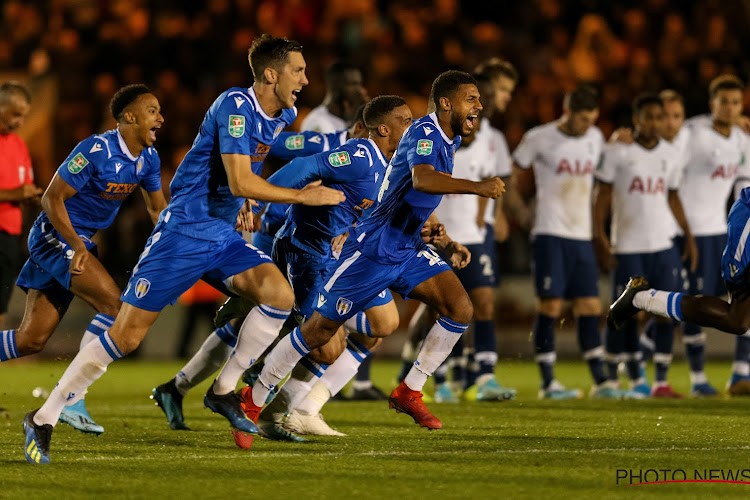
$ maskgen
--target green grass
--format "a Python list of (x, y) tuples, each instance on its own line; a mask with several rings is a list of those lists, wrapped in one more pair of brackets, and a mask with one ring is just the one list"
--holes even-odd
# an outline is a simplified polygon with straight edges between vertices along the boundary
[[(90, 413), (107, 430), (100, 438), (84, 435), (63, 424), (56, 427), (52, 443), (52, 465), (44, 467), (28, 465), (24, 460), (21, 421), (25, 413), (41, 403), (30, 394), (36, 386), (52, 388), (66, 365), (58, 363), (17, 363), (0, 365), (0, 405), (8, 410), (0, 419), (0, 498), (128, 497), (133, 498), (220, 498), (233, 493), (248, 498), (441, 498), (612, 498), (749, 496), (749, 484), (668, 484), (637, 486), (616, 486), (616, 469), (684, 469), (692, 479), (693, 469), (749, 469), (750, 437), (747, 432), (750, 399), (546, 402), (536, 400), (538, 376), (533, 363), (501, 363), (501, 383), (519, 388), (518, 400), (505, 403), (463, 403), (459, 405), (430, 405), (445, 427), (432, 433), (416, 426), (408, 416), (395, 414), (385, 403), (331, 403), (323, 410), (330, 425), (350, 436), (343, 438), (319, 438), (301, 445), (258, 440), (250, 452), (236, 449), (224, 419), (201, 408), (205, 384), (188, 395), (185, 404), (186, 421), (194, 432), (171, 432), (160, 410), (148, 398), (151, 388), (175, 374), (179, 363), (123, 362), (115, 363), (87, 396)], [(563, 383), (588, 390), (589, 380), (583, 363), (560, 363), (556, 374)], [(397, 369), (396, 363), (376, 362), (374, 369), (375, 381), (382, 387), (389, 387)], [(670, 373), (675, 389), (689, 391), (686, 366), (676, 365)], [(709, 378), (722, 387), (729, 374), (728, 362), (708, 366)]]

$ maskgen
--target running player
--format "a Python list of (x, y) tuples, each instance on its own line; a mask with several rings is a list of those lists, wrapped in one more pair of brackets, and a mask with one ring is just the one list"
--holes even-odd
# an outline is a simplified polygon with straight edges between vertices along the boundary
[[(153, 147), (157, 131), (163, 123), (158, 100), (145, 85), (130, 85), (119, 90), (111, 100), (110, 109), (118, 124), (117, 129), (89, 137), (77, 145), (59, 168), (42, 199), (43, 210), (30, 230), (28, 242), (30, 256), (21, 272), (16, 284), (27, 293), (25, 315), (18, 329), (0, 333), (0, 361), (40, 352), (61, 321), (74, 296), (79, 296), (98, 312), (84, 334), (80, 344), (80, 349), (107, 333), (121, 307), (120, 290), (97, 258), (96, 246), (90, 239), (96, 232), (111, 225), (124, 199), (140, 187), (153, 223), (157, 221), (159, 214), (166, 204), (161, 185), (159, 155)], [(59, 419), (84, 432), (100, 434), (105, 430), (88, 416), (83, 398), (86, 391), (79, 391), (64, 401)]]
[[(457, 71), (447, 71), (434, 80), (432, 93), (437, 111), (416, 121), (405, 134), (386, 172), (378, 197), (380, 204), (370, 216), (358, 224), (342, 251), (340, 264), (324, 286), (312, 318), (279, 342), (267, 357), (264, 368), (252, 389), (244, 392), (243, 404), (247, 415), (256, 420), (269, 393), (292, 369), (302, 357), (330, 340), (345, 321), (356, 314), (386, 287), (404, 295), (424, 302), (438, 311), (440, 318), (427, 336), (412, 370), (389, 398), (391, 407), (411, 415), (418, 424), (433, 429), (441, 428), (443, 424), (426, 409), (420, 392), (429, 376), (445, 360), (460, 336), (467, 328), (473, 312), (470, 300), (458, 279), (443, 260), (423, 243), (420, 233), (427, 219), (437, 220), (432, 214), (444, 193), (472, 193), (496, 198), (505, 188), (498, 177), (478, 182), (452, 178), (453, 156), (462, 136), (468, 135), (475, 126), (482, 108), (475, 80), (469, 74)], [(468, 262), (470, 256), (464, 247), (446, 237), (442, 245), (446, 253), (460, 261)]]
[[(264, 34), (254, 41), (247, 56), (256, 81), (251, 88), (232, 88), (221, 94), (209, 109), (192, 147), (181, 164), (171, 184), (172, 199), (161, 215), (122, 296), (124, 304), (110, 330), (85, 346), (74, 359), (43, 406), (24, 417), (26, 458), (32, 463), (49, 463), (49, 447), (53, 426), (66, 402), (80, 394), (103, 374), (110, 363), (133, 351), (140, 343), (164, 307), (171, 303), (205, 274), (225, 285), (227, 289), (258, 303), (242, 325), (235, 350), (204, 398), (207, 407), (227, 418), (232, 426), (246, 432), (257, 433), (255, 425), (245, 417), (234, 389), (243, 371), (253, 363), (276, 337), (294, 302), (291, 288), (269, 257), (245, 242), (235, 228), (239, 212), (246, 198), (285, 203), (334, 204), (344, 200), (341, 192), (316, 185), (297, 190), (275, 187), (258, 176), (263, 161), (278, 134), (295, 119), (297, 93), (306, 85), (305, 62), (298, 43)], [(77, 171), (86, 159), (76, 159), (68, 169)], [(74, 272), (81, 260), (76, 255), (71, 266)]]

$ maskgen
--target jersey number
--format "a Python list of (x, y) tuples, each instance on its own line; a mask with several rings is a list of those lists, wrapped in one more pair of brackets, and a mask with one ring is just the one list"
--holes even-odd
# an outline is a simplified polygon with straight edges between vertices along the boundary
[(479, 259), (479, 263), (483, 266), (482, 271), (483, 276), (493, 276), (493, 270), (492, 261), (489, 255), (485, 254), (482, 254)]

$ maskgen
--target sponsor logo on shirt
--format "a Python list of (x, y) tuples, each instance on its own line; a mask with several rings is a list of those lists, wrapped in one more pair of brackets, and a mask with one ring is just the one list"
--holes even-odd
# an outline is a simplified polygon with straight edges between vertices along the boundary
[(330, 154), (328, 158), (330, 164), (335, 167), (338, 167), (351, 164), (351, 160), (347, 151), (342, 151), (340, 152), (335, 152)]
[(79, 152), (74, 157), (74, 158), (69, 161), (67, 167), (68, 171), (73, 174), (77, 174), (83, 170), (90, 162), (85, 158), (83, 154)]
[(229, 118), (228, 131), (230, 135), (235, 138), (243, 137), (245, 130), (245, 117), (242, 115), (230, 115)]
[(428, 139), (423, 139), (418, 141), (416, 150), (417, 154), (426, 156), (431, 154), (433, 146), (433, 141)]
[(294, 135), (287, 138), (285, 142), (285, 147), (289, 150), (301, 150), (304, 146), (304, 136), (300, 134), (301, 135)]

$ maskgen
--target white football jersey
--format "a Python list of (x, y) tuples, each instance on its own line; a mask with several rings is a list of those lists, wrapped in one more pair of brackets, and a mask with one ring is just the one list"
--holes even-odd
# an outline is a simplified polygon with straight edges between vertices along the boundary
[(689, 139), (686, 145), (685, 164), (679, 189), (679, 193), (690, 229), (695, 236), (709, 236), (727, 233), (726, 202), (738, 177), (750, 177), (750, 170), (746, 158), (750, 144), (748, 136), (737, 126), (732, 127), (730, 134), (727, 138), (714, 129), (711, 120), (688, 120), (683, 128), (689, 131)]
[(306, 116), (301, 125), (301, 131), (315, 131), (321, 133), (331, 133), (343, 130), (347, 128), (347, 123), (342, 119), (332, 114), (325, 106), (321, 104), (315, 108)]
[[(677, 166), (681, 171), (681, 175), (688, 158), (687, 157), (687, 148), (690, 138), (689, 129), (684, 123), (672, 141), (666, 141), (669, 143), (678, 151), (678, 157)], [(671, 234), (674, 236), (682, 234), (682, 230), (672, 214), (671, 223)]]
[(600, 161), (604, 140), (601, 130), (594, 126), (590, 127), (584, 135), (577, 137), (567, 135), (560, 130), (556, 121), (530, 129), (525, 135), (513, 154), (514, 162), (521, 168), (533, 168), (535, 174), (537, 209), (532, 235), (548, 235), (577, 240), (592, 240), (592, 226), (591, 197), (594, 173)]
[[(501, 178), (509, 178), (512, 174), (512, 163), (507, 142), (502, 132), (492, 126), (488, 118), (481, 118), (481, 126), (476, 135), (483, 134), (489, 135), (488, 143), (490, 159), (486, 165), (487, 169), (484, 173), (482, 178), (497, 176)], [(494, 225), (495, 219), (495, 210), (496, 200), (489, 198), (484, 216), (486, 224)]]
[(668, 201), (668, 192), (678, 188), (680, 180), (679, 156), (677, 151), (668, 141), (660, 140), (653, 149), (647, 149), (636, 142), (632, 144), (615, 143), (606, 147), (601, 167), (596, 171), (596, 178), (602, 182), (612, 185), (612, 211), (611, 242), (615, 253), (623, 254), (642, 253), (652, 253), (665, 250), (673, 246), (673, 217)]
[[(476, 222), (479, 208), (479, 196), (472, 194), (445, 194), (434, 213), (445, 227), (448, 234), (453, 240), (465, 245), (484, 243), (486, 232), (486, 226), (479, 227)], [(496, 135), (492, 133), (488, 124), (483, 124), (470, 145), (461, 147), (455, 152), (452, 177), (478, 181), (498, 174), (502, 160), (498, 160), (497, 139)], [(502, 177), (508, 176), (506, 171)], [(507, 145), (504, 153), (507, 155)]]

